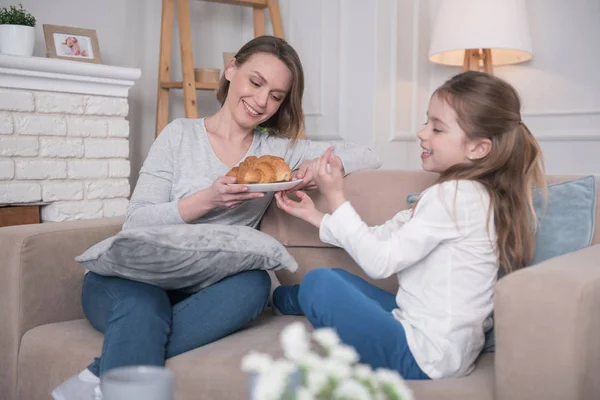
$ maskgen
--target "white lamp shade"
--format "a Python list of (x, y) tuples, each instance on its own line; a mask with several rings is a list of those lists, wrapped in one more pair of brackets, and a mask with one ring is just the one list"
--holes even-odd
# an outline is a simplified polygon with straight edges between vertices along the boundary
[(434, 21), (429, 54), (429, 60), (435, 63), (458, 66), (463, 65), (465, 49), (492, 49), (492, 61), (494, 65), (501, 65), (518, 63), (530, 60), (533, 56), (529, 28), (527, 20), (525, 0), (440, 0), (440, 4)]

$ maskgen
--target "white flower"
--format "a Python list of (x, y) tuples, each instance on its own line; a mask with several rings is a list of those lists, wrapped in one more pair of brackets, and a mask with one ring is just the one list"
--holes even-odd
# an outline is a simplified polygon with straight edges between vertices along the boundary
[(363, 379), (368, 380), (373, 378), (373, 372), (370, 366), (369, 365), (361, 364), (357, 364), (354, 368), (354, 376), (359, 379)]
[(317, 354), (312, 352), (308, 352), (295, 361), (301, 366), (311, 370), (322, 370), (325, 362), (325, 359)]
[(272, 368), (277, 370), (277, 371), (283, 375), (288, 376), (297, 370), (297, 365), (292, 362), (288, 360), (284, 359), (276, 359), (272, 364)]
[(351, 368), (347, 364), (340, 362), (335, 359), (329, 358), (325, 360), (323, 367), (328, 376), (335, 378), (337, 380), (343, 380), (351, 376)]
[(241, 367), (242, 371), (247, 372), (263, 373), (271, 368), (273, 361), (270, 356), (265, 354), (254, 351), (250, 351), (247, 355), (244, 356), (242, 360)]
[(348, 365), (352, 365), (358, 362), (359, 358), (358, 354), (354, 348), (346, 345), (341, 344), (332, 347), (330, 352), (329, 357), (334, 359), (340, 362)]
[(367, 388), (357, 381), (353, 379), (349, 379), (342, 381), (339, 385), (334, 391), (333, 395), (334, 399), (355, 400), (372, 400), (372, 396)]
[(340, 341), (339, 337), (334, 329), (330, 328), (320, 328), (313, 331), (312, 336), (317, 343), (327, 350), (334, 346), (339, 345)]
[[(251, 395), (252, 400), (279, 400), (292, 394), (291, 390), (296, 389), (293, 398), (297, 400), (316, 400), (320, 394), (331, 400), (384, 400), (388, 398), (387, 393), (392, 394), (394, 399), (405, 400), (413, 400), (413, 395), (403, 379), (396, 371), (384, 369), (372, 370), (368, 365), (358, 364), (359, 357), (355, 349), (340, 342), (339, 338), (333, 329), (323, 328), (316, 330), (312, 335), (314, 339), (325, 351), (328, 357), (323, 357), (318, 353), (311, 351), (311, 341), (304, 324), (299, 321), (285, 327), (279, 337), (286, 358), (274, 360), (268, 355), (251, 351), (242, 360), (242, 370), (256, 375), (253, 391)], [(305, 387), (294, 387), (303, 375)]]
[(329, 376), (323, 371), (319, 371), (309, 370), (306, 377), (306, 387), (313, 393), (318, 393), (325, 388), (329, 381)]
[(262, 373), (258, 375), (254, 389), (254, 400), (280, 400), (287, 386), (287, 376), (273, 368), (268, 371)]
[(304, 387), (300, 387), (296, 392), (296, 396), (295, 399), (298, 400), (315, 400), (316, 398), (313, 392), (312, 392), (308, 389)]
[(402, 400), (413, 400), (413, 396), (412, 392), (406, 384), (402, 377), (395, 371), (386, 369), (379, 368), (374, 373), (375, 377), (381, 386), (388, 385), (394, 388), (396, 394), (398, 394)]
[(286, 358), (292, 361), (296, 361), (310, 352), (310, 342), (304, 324), (298, 321), (287, 325), (282, 331), (280, 337), (282, 347)]

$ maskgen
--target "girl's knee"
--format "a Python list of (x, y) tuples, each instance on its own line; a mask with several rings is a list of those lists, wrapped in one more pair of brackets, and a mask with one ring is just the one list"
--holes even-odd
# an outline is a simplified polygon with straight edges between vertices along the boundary
[(332, 268), (331, 271), (334, 272), (339, 275), (345, 276), (349, 276), (354, 275), (348, 271), (341, 268)]
[(334, 287), (336, 280), (340, 279), (337, 273), (327, 268), (319, 268), (310, 271), (303, 277), (298, 294), (298, 298), (301, 305), (308, 306), (314, 302), (318, 302), (325, 301), (332, 287)]
[(324, 268), (318, 268), (310, 271), (304, 276), (302, 280), (301, 285), (314, 286), (323, 286), (336, 279), (336, 273), (334, 269)]

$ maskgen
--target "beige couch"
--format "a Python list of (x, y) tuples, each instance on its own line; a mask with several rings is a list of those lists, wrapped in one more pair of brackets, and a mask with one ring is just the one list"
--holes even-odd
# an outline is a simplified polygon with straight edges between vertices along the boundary
[[(470, 376), (458, 379), (409, 382), (418, 399), (497, 400), (587, 400), (600, 398), (600, 248), (597, 245), (512, 274), (498, 283), (496, 294), (496, 329), (497, 353), (480, 356), (476, 369)], [(48, 400), (51, 389), (88, 364), (101, 351), (102, 335), (93, 329), (84, 318), (80, 303), (80, 294), (83, 270), (73, 259), (94, 243), (119, 232), (122, 219), (101, 219), (84, 221), (0, 228), (0, 301), (2, 305), (0, 309), (0, 398), (4, 400)], [(260, 318), (245, 329), (219, 341), (171, 359), (166, 365), (176, 373), (175, 400), (222, 399), (246, 399), (246, 377), (239, 369), (241, 357), (251, 349), (279, 354), (277, 337), (282, 327), (298, 317), (277, 317), (265, 312)], [(433, 182), (434, 176), (422, 172), (368, 171), (353, 174), (346, 179), (348, 197), (369, 224), (381, 223), (406, 206), (405, 198), (408, 193), (421, 191)], [(283, 273), (278, 276), (283, 283), (299, 282), (306, 271), (321, 266), (345, 268), (357, 274), (358, 268), (343, 250), (328, 247), (319, 242), (317, 230), (298, 220), (290, 218), (272, 206), (264, 217), (261, 229), (282, 241), (300, 264), (300, 271), (294, 275)], [(388, 290), (395, 291), (394, 278), (377, 283)], [(594, 243), (600, 242), (600, 230), (595, 231)], [(322, 199), (316, 194), (317, 204), (323, 204)]]

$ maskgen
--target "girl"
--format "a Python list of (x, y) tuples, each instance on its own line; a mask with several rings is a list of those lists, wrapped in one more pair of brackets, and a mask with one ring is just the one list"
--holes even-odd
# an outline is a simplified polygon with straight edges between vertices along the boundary
[[(323, 153), (330, 144), (297, 139), (303, 128), (302, 100), (304, 81), (302, 65), (295, 50), (282, 39), (264, 35), (245, 44), (228, 64), (216, 95), (222, 106), (218, 112), (208, 118), (175, 120), (164, 129), (153, 145), (143, 166), (128, 209), (124, 229), (148, 226), (193, 223), (208, 223), (242, 225), (256, 227), (273, 197), (273, 193), (247, 193), (248, 186), (231, 186), (235, 179), (224, 175), (247, 156), (273, 155), (283, 157), (307, 187), (313, 184), (310, 160)], [(101, 358), (96, 359), (85, 369), (54, 390), (53, 395), (56, 400), (91, 399), (97, 389), (99, 376), (112, 368), (131, 365), (164, 365), (167, 359), (217, 340), (238, 330), (261, 313), (267, 304), (271, 283), (267, 272), (255, 270), (231, 276), (190, 296), (182, 291), (166, 291), (155, 286), (120, 278), (102, 276), (91, 272), (85, 275), (82, 293), (83, 310), (91, 325), (105, 334)], [(371, 150), (342, 142), (335, 144), (336, 158), (347, 174), (360, 168), (379, 168), (379, 160)], [(269, 130), (263, 133), (257, 126)]]
[(322, 241), (344, 248), (371, 279), (384, 279), (396, 273), (399, 285), (398, 294), (394, 296), (343, 270), (319, 269), (307, 273), (300, 285), (277, 287), (273, 295), (274, 306), (284, 314), (305, 315), (315, 328), (327, 326), (335, 328), (344, 342), (355, 347), (362, 361), (373, 366), (394, 369), (407, 379), (433, 379), (464, 376), (471, 372), (484, 343), (484, 334), (491, 326), (494, 286), (500, 265), (506, 272), (525, 266), (532, 258), (534, 246), (534, 214), (531, 195), (533, 187), (545, 188), (541, 151), (534, 137), (521, 120), (519, 98), (514, 88), (500, 79), (484, 73), (466, 72), (452, 78), (435, 91), (430, 100), (426, 124), (418, 134), (422, 150), (422, 165), (425, 170), (439, 173), (438, 182), (423, 193), (414, 209), (403, 211), (381, 226), (367, 227), (344, 196), (341, 164), (328, 151), (312, 165), (315, 181), (328, 203), (332, 214), (322, 214), (304, 192), (298, 192), (300, 202), (295, 202), (280, 193), (275, 196), (280, 208), (318, 227)]

